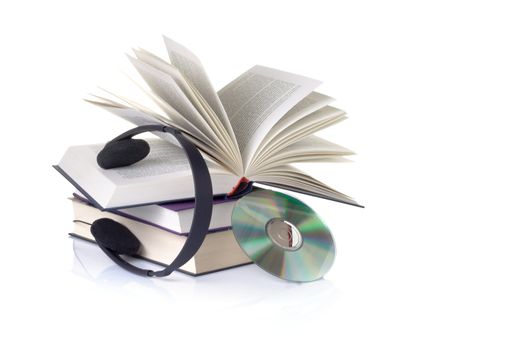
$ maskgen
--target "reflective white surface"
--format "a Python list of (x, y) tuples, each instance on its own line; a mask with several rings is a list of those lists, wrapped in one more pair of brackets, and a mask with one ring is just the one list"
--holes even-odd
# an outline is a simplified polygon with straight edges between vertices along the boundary
[[(0, 101), (2, 121), (0, 181), (0, 261), (2, 269), (0, 292), (0, 349), (182, 349), (304, 350), (309, 349), (416, 349), (525, 349), (525, 171), (524, 154), (525, 10), (521, 1), (281, 1), (164, 1), (148, 2), (108, 1), (71, 2), (49, 0), (0, 3)], [(127, 94), (129, 83), (120, 73), (130, 68), (124, 54), (139, 46), (156, 53), (163, 51), (162, 33), (186, 45), (199, 56), (217, 90), (254, 64), (267, 65), (325, 81), (318, 91), (337, 98), (334, 105), (347, 111), (350, 119), (319, 135), (356, 151), (355, 163), (309, 166), (310, 173), (366, 205), (363, 210), (299, 195), (332, 229), (338, 252), (333, 266), (323, 280), (306, 284), (285, 283), (252, 265), (196, 278), (177, 273), (167, 279), (145, 279), (118, 269), (93, 246), (74, 243), (66, 234), (71, 230), (70, 185), (52, 168), (69, 145), (104, 143), (131, 126), (81, 100), (100, 86)]]
[[(183, 303), (185, 308), (219, 308), (230, 309), (255, 307), (262, 304), (272, 304), (274, 310), (283, 307), (299, 310), (303, 307), (314, 308), (321, 308), (335, 294), (335, 289), (331, 282), (324, 280), (306, 284), (290, 283), (272, 276), (266, 273), (254, 264), (226, 270), (196, 277), (175, 272), (167, 278), (146, 278), (130, 274), (114, 264), (95, 244), (78, 239), (72, 239), (74, 257), (72, 263), (72, 272), (77, 276), (84, 278), (100, 288), (111, 290), (125, 290), (129, 288), (139, 288), (149, 293), (155, 299), (171, 303)], [(133, 263), (143, 267), (147, 267), (159, 270), (159, 266), (136, 259)]]

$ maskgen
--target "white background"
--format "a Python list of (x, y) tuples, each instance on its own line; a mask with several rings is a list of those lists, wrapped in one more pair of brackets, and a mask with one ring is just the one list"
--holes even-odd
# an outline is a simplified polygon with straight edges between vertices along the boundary
[[(179, 1), (130, 3), (91, 0), (86, 2), (20, 1), (0, 4), (0, 112), (2, 116), (1, 215), (2, 220), (0, 348), (94, 348), (201, 349), (206, 348), (274, 349), (523, 349), (525, 345), (525, 214), (524, 208), (525, 12), (521, 1), (316, 1), (213, 2)], [(130, 127), (126, 123), (81, 101), (116, 72), (130, 68), (123, 55), (138, 45), (162, 54), (163, 33), (191, 48), (201, 59), (217, 89), (253, 65), (261, 64), (324, 80), (319, 91), (337, 98), (336, 106), (348, 111), (349, 120), (322, 134), (358, 152), (350, 165), (311, 167), (311, 173), (364, 203), (365, 210), (301, 196), (331, 226), (339, 251), (334, 265), (323, 281), (307, 284), (286, 283), (250, 266), (195, 279), (175, 273), (169, 280), (142, 279), (120, 271), (90, 245), (76, 244), (66, 236), (71, 227), (70, 186), (50, 167), (60, 159), (68, 145), (103, 142)]]

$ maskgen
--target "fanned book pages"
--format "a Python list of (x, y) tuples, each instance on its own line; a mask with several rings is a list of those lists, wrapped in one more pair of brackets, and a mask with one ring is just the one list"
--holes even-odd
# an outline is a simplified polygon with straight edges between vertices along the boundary
[[(250, 181), (308, 194), (353, 205), (359, 205), (350, 197), (313, 178), (290, 164), (300, 162), (340, 162), (353, 153), (349, 150), (312, 134), (346, 119), (345, 112), (329, 105), (334, 99), (314, 91), (320, 85), (319, 81), (298, 75), (262, 66), (255, 66), (236, 78), (219, 91), (215, 91), (199, 59), (189, 50), (165, 36), (165, 41), (169, 62), (143, 49), (134, 50), (134, 57), (128, 57), (143, 81), (131, 80), (147, 98), (140, 102), (117, 93), (104, 90), (89, 97), (88, 101), (136, 125), (157, 124), (169, 125), (179, 129), (201, 150), (206, 159), (237, 180), (233, 185)], [(158, 136), (170, 142), (178, 144), (174, 138), (159, 133)]]

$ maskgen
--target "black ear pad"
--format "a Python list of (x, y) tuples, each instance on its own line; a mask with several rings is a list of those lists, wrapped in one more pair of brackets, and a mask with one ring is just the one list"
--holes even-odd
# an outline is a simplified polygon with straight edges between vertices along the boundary
[(148, 143), (141, 139), (135, 139), (130, 138), (122, 140), (108, 142), (103, 149), (97, 154), (97, 162), (100, 167), (104, 169), (108, 169), (127, 166), (135, 163), (143, 159), (149, 154), (150, 148)]
[(140, 247), (140, 242), (132, 232), (123, 225), (109, 218), (102, 218), (93, 222), (91, 226), (91, 232), (99, 245), (112, 250), (118, 254), (132, 255), (137, 253)]

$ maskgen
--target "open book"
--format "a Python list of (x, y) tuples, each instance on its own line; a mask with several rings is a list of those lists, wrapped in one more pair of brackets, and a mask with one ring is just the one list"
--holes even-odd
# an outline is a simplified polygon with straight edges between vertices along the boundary
[[(229, 83), (217, 93), (212, 86), (198, 58), (183, 46), (165, 37), (165, 43), (170, 63), (143, 49), (134, 50), (135, 57), (128, 57), (144, 81), (135, 82), (143, 94), (149, 98), (150, 105), (104, 90), (86, 100), (137, 125), (156, 124), (170, 125), (181, 130), (202, 152), (206, 159), (215, 163), (242, 182), (252, 181), (354, 205), (358, 205), (352, 198), (328, 186), (289, 164), (299, 162), (343, 162), (352, 152), (345, 148), (313, 135), (317, 131), (345, 120), (345, 112), (328, 105), (334, 99), (314, 91), (320, 85), (319, 81), (293, 74), (261, 66), (253, 67)], [(173, 137), (159, 133), (158, 136), (177, 144)]]

